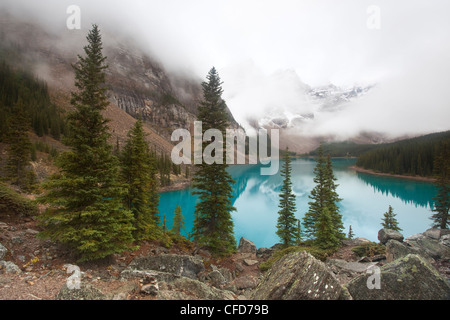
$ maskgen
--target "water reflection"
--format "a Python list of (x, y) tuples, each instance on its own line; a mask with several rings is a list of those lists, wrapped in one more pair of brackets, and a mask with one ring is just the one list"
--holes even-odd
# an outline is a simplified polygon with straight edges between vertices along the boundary
[[(377, 235), (383, 215), (387, 210), (389, 205), (392, 206), (405, 236), (424, 231), (430, 227), (431, 208), (436, 190), (433, 184), (424, 182), (358, 173), (348, 167), (354, 164), (355, 159), (334, 159), (333, 163), (335, 174), (338, 180), (338, 194), (343, 200), (339, 204), (346, 232), (350, 224), (356, 236), (361, 236), (373, 241), (377, 241)], [(260, 165), (235, 165), (228, 169), (234, 180), (232, 205), (238, 209), (232, 213), (236, 240), (243, 236), (253, 241), (259, 247), (269, 247), (280, 241), (276, 235), (276, 225), (278, 214), (279, 195), (283, 178), (279, 174), (271, 176), (260, 176)], [(295, 159), (292, 163), (292, 176), (293, 190), (296, 196), (296, 218), (302, 219), (309, 207), (308, 203), (310, 191), (314, 188), (313, 172), (316, 162), (310, 159)], [(177, 204), (181, 206), (185, 220), (186, 228), (185, 235), (192, 229), (195, 206), (198, 197), (192, 195), (192, 190), (188, 189), (161, 194), (160, 204), (159, 208), (161, 216), (165, 213), (169, 228), (172, 223), (173, 213)]]

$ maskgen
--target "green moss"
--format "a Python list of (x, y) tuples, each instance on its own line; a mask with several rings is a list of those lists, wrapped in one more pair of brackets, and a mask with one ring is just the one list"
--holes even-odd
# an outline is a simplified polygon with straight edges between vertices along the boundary
[[(284, 256), (288, 254), (296, 252), (305, 251), (311, 254), (315, 258), (324, 262), (326, 258), (334, 252), (333, 250), (326, 250), (313, 246), (291, 246), (286, 248), (275, 251), (270, 258), (266, 261), (260, 264), (259, 267), (261, 271), (266, 271), (270, 269), (273, 264)], [(294, 265), (290, 266), (291, 267)]]

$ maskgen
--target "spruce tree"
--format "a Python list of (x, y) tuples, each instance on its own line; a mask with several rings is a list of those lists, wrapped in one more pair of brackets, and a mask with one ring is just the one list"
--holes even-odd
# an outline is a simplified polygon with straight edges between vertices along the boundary
[[(312, 201), (309, 202), (309, 210), (305, 215), (303, 219), (304, 231), (307, 237), (317, 242), (324, 241), (325, 236), (324, 232), (328, 232), (329, 240), (327, 240), (325, 246), (337, 244), (337, 241), (343, 240), (345, 237), (343, 230), (342, 216), (339, 212), (339, 208), (337, 202), (341, 201), (336, 190), (338, 185), (335, 183), (336, 179), (333, 172), (331, 158), (330, 156), (325, 157), (323, 151), (323, 145), (318, 148), (317, 162), (314, 171), (315, 176), (314, 181), (316, 185), (311, 192), (309, 197)], [(331, 222), (330, 228), (324, 227), (324, 223), (328, 223), (329, 219)], [(322, 214), (326, 214), (328, 217), (321, 217)], [(319, 224), (322, 229), (318, 230)], [(317, 236), (320, 231), (320, 237)]]
[(124, 182), (127, 186), (128, 191), (125, 197), (125, 201), (126, 207), (134, 214), (134, 238), (137, 240), (157, 238), (160, 230), (159, 225), (159, 217), (158, 210), (159, 196), (157, 187), (156, 168), (155, 160), (150, 153), (149, 146), (145, 139), (142, 121), (139, 119), (128, 133), (128, 139), (121, 153), (120, 157), (122, 168), (121, 175)]
[(328, 207), (324, 207), (316, 222), (316, 231), (315, 235), (316, 241), (315, 241), (318, 246), (323, 249), (333, 249), (339, 247), (340, 243), (341, 243), (337, 233), (333, 222), (333, 218)]
[(344, 228), (342, 220), (342, 216), (340, 213), (340, 209), (338, 205), (338, 202), (342, 201), (338, 194), (336, 190), (339, 185), (336, 183), (337, 179), (334, 174), (332, 166), (331, 156), (328, 153), (325, 169), (327, 195), (325, 202), (326, 202), (326, 206), (329, 210), (333, 225), (333, 229), (337, 238), (341, 240), (345, 240), (345, 233), (343, 232)]
[(349, 240), (353, 239), (354, 235), (351, 225), (350, 224), (349, 229), (347, 236), (347, 239), (351, 239)]
[(291, 165), (291, 161), (288, 148), (287, 147), (284, 156), (284, 161), (280, 176), (284, 177), (281, 189), (279, 208), (277, 224), (277, 229), (276, 233), (279, 237), (285, 247), (295, 244), (297, 236), (297, 220), (295, 217), (296, 208), (295, 197), (292, 190), (291, 173), (292, 170)]
[(384, 227), (383, 228), (399, 231), (401, 231), (403, 230), (399, 227), (397, 219), (395, 218), (396, 214), (393, 212), (393, 208), (389, 205), (389, 207), (388, 212), (385, 212), (384, 214), (384, 218), (381, 220), (384, 221), (380, 224)]
[(326, 192), (325, 188), (326, 180), (326, 160), (323, 154), (323, 147), (321, 144), (318, 149), (316, 160), (316, 165), (313, 171), (315, 175), (313, 180), (316, 185), (312, 190), (309, 197), (312, 201), (308, 202), (309, 206), (309, 210), (306, 213), (303, 219), (304, 233), (306, 237), (311, 239), (315, 237), (316, 231), (316, 222), (318, 221), (320, 214), (325, 206), (325, 202)]
[(30, 167), (30, 163), (32, 150), (32, 145), (28, 136), (28, 132), (30, 128), (30, 120), (20, 100), (13, 108), (13, 113), (15, 115), (11, 117), (7, 134), (8, 149), (8, 156), (6, 165), (7, 175), (11, 182), (26, 191), (31, 191), (33, 185), (35, 181), (35, 177), (34, 173)]
[(450, 182), (450, 141), (445, 141), (440, 143), (439, 151), (434, 160), (434, 171), (436, 179), (437, 194), (434, 198), (434, 205), (432, 210), (434, 213), (431, 218), (433, 221), (433, 228), (448, 229), (450, 222)]
[[(193, 235), (194, 240), (201, 246), (206, 246), (215, 254), (226, 255), (235, 251), (236, 247), (236, 241), (234, 237), (233, 224), (231, 212), (235, 210), (231, 202), (232, 196), (232, 185), (234, 182), (227, 170), (227, 165), (225, 162), (225, 149), (222, 144), (222, 163), (216, 163), (208, 164), (203, 160), (201, 164), (196, 165), (197, 169), (193, 179), (194, 195), (199, 195), (199, 201), (196, 206), (195, 211), (195, 217)], [(222, 83), (216, 70), (212, 67), (207, 76), (208, 81), (202, 82), (203, 94), (204, 98), (198, 107), (198, 120), (202, 122), (202, 134), (209, 129), (216, 129), (221, 131), (224, 137), (229, 123), (229, 116), (226, 110), (226, 105), (221, 96), (223, 91), (221, 87)], [(202, 151), (208, 143), (204, 141)]]
[(122, 200), (126, 192), (125, 187), (119, 183), (119, 161), (112, 153), (112, 147), (106, 142), (110, 136), (107, 121), (101, 114), (108, 104), (105, 83), (105, 58), (102, 53), (102, 44), (100, 31), (94, 24), (87, 37), (88, 45), (84, 47), (85, 57), (78, 56), (78, 61), (73, 67), (75, 71), (75, 85), (78, 90), (72, 93), (71, 103), (75, 109), (68, 117), (68, 128), (70, 133), (63, 141), (71, 149), (58, 156), (57, 164), (61, 172), (53, 177), (43, 186), (48, 190), (47, 194), (40, 198), (40, 202), (50, 204), (50, 208), (40, 217), (44, 230), (40, 235), (68, 245), (79, 255), (79, 261), (95, 260), (129, 249), (133, 241), (132, 232), (133, 215), (123, 204)]
[(181, 230), (183, 230), (185, 226), (184, 222), (184, 218), (182, 214), (181, 208), (178, 204), (177, 206), (174, 213), (172, 230), (176, 236), (181, 236)]

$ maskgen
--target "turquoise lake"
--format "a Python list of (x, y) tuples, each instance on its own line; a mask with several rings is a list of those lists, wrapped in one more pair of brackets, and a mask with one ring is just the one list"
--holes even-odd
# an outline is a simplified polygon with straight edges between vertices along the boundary
[[(355, 159), (333, 159), (333, 166), (338, 185), (337, 192), (343, 200), (339, 203), (346, 234), (350, 225), (356, 237), (363, 237), (373, 241), (378, 242), (377, 236), (384, 213), (392, 206), (403, 235), (407, 237), (413, 234), (423, 232), (431, 226), (431, 210), (436, 189), (432, 183), (399, 178), (379, 176), (356, 172), (348, 167), (355, 163)], [(233, 205), (237, 210), (232, 213), (235, 237), (238, 242), (241, 236), (254, 242), (257, 247), (270, 247), (279, 242), (279, 238), (275, 235), (278, 212), (279, 195), (282, 181), (280, 174), (270, 176), (260, 176), (260, 165), (236, 165), (229, 168), (230, 173), (236, 182), (233, 187), (234, 192)], [(313, 170), (316, 164), (314, 160), (304, 159), (292, 159), (292, 174), (293, 190), (296, 196), (297, 213), (296, 217), (301, 219), (308, 210), (309, 194), (315, 185), (313, 181)], [(193, 218), (197, 197), (192, 195), (192, 189), (185, 189), (171, 192), (161, 193), (159, 209), (161, 218), (165, 213), (168, 227), (171, 227), (174, 211), (177, 204), (181, 205), (186, 227), (184, 232), (185, 236), (193, 227)]]

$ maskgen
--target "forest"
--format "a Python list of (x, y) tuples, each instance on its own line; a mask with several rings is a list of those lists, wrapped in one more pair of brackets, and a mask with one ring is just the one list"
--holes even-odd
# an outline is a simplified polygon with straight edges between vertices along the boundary
[(359, 167), (385, 173), (416, 176), (415, 175), (428, 177), (434, 175), (435, 171), (435, 157), (439, 154), (441, 144), (446, 141), (450, 142), (450, 131), (446, 131), (422, 136), (419, 137), (382, 145), (368, 152), (359, 155), (356, 165)]

